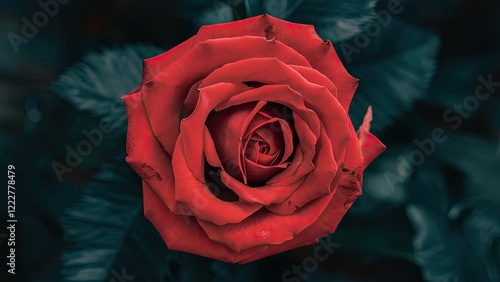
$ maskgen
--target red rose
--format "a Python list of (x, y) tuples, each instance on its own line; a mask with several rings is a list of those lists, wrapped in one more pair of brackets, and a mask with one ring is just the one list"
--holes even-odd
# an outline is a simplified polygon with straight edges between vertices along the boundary
[(128, 118), (127, 161), (143, 180), (145, 215), (155, 226), (170, 249), (193, 253), (233, 263), (244, 263), (297, 247), (317, 242), (319, 238), (333, 232), (347, 210), (361, 193), (362, 171), (386, 147), (369, 132), (371, 113), (370, 108), (357, 135), (346, 111), (359, 81), (347, 74), (330, 42), (321, 40), (312, 26), (288, 22), (266, 15), (234, 22), (202, 27), (196, 35), (165, 53), (145, 61), (142, 84), (136, 91), (124, 97)]

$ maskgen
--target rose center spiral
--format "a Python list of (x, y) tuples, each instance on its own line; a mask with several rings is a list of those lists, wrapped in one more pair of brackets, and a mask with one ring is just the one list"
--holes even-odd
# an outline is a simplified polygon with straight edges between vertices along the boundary
[(231, 176), (248, 185), (255, 186), (263, 185), (267, 180), (287, 167), (294, 151), (295, 132), (293, 128), (293, 118), (290, 110), (283, 105), (259, 101), (235, 106), (219, 111), (212, 112), (208, 118), (206, 124), (213, 139), (219, 157), (224, 170)]

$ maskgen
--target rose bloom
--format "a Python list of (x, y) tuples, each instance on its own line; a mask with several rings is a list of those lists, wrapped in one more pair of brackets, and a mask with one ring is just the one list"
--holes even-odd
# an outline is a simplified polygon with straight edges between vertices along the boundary
[(239, 21), (202, 27), (197, 34), (167, 52), (144, 61), (143, 80), (137, 90), (123, 97), (127, 111), (128, 125), (126, 162), (142, 177), (145, 215), (154, 225), (170, 249), (183, 251), (233, 263), (245, 263), (290, 249), (318, 242), (318, 238), (333, 232), (346, 212), (361, 192), (363, 170), (386, 147), (370, 132), (371, 108), (357, 134), (347, 113), (358, 82), (343, 67), (330, 41), (323, 41), (316, 33), (313, 26), (292, 23), (265, 15)]

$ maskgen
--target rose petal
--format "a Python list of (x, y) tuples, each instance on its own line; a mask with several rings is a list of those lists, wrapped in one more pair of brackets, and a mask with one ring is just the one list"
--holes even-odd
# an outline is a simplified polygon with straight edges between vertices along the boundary
[(272, 165), (276, 163), (280, 154), (281, 154), (281, 150), (276, 151), (275, 153), (271, 155), (267, 154), (260, 153), (259, 150), (260, 148), (258, 143), (256, 142), (248, 142), (251, 141), (255, 141), (249, 138), (245, 144), (243, 150), (245, 153), (244, 159), (246, 159), (246, 161), (250, 161), (250, 160), (256, 163), (268, 166)]
[(315, 165), (315, 169), (307, 175), (301, 185), (286, 199), (282, 203), (266, 206), (266, 209), (280, 215), (286, 215), (294, 213), (298, 209), (313, 200), (331, 193), (331, 185), (337, 173), (337, 166), (333, 158), (332, 145), (322, 126), (322, 132), (316, 144), (317, 152), (313, 161)]
[(276, 245), (292, 239), (299, 233), (317, 220), (331, 199), (333, 195), (329, 195), (318, 199), (299, 210), (295, 213), (287, 216), (276, 215), (265, 210), (261, 210), (238, 224), (229, 224), (224, 226), (220, 226), (198, 219), (200, 225), (211, 239), (227, 246), (236, 251), (243, 251), (252, 248), (265, 245)]
[[(289, 137), (293, 137), (287, 123), (283, 120), (279, 118), (273, 117), (269, 118), (265, 118), (259, 115), (253, 119), (249, 126), (246, 130), (244, 137), (261, 143), (266, 144), (269, 150), (268, 154), (274, 155), (278, 151), (284, 148), (284, 139), (283, 136), (286, 129)], [(280, 127), (276, 129), (275, 123), (279, 123)], [(292, 149), (293, 147), (293, 143), (291, 143)], [(283, 129), (282, 130), (281, 125), (283, 125)]]
[(312, 83), (323, 86), (325, 86), (335, 98), (338, 98), (337, 92), (337, 88), (329, 78), (315, 69), (307, 67), (294, 65), (289, 65), (290, 67), (296, 71), (307, 80)]
[(240, 222), (261, 208), (263, 205), (252, 205), (240, 202), (228, 202), (218, 199), (215, 195), (211, 193), (207, 186), (203, 183), (196, 179), (189, 169), (186, 162), (185, 152), (183, 145), (182, 134), (177, 141), (172, 159), (175, 182), (175, 197), (176, 201), (180, 202), (190, 209), (193, 214), (198, 218), (211, 222), (218, 225), (222, 225), (230, 223), (236, 223)]
[[(207, 127), (211, 134), (220, 160), (226, 171), (230, 169), (233, 176), (246, 183), (246, 171), (242, 165), (243, 159), (243, 148), (242, 141), (243, 139), (245, 122), (257, 114), (258, 108), (264, 106), (253, 103), (247, 103), (247, 104), (236, 106), (221, 112), (213, 113), (206, 122)], [(206, 111), (200, 110), (194, 114), (200, 117), (201, 123), (201, 116), (204, 116)], [(195, 136), (183, 134), (192, 141), (196, 142)], [(185, 133), (181, 128), (181, 134)], [(198, 113), (203, 111), (203, 115)]]
[(256, 133), (257, 135), (262, 134), (258, 131), (264, 131), (263, 134), (272, 139), (270, 140), (265, 140), (266, 136), (263, 136), (265, 141), (270, 145), (270, 151), (267, 155), (274, 155), (277, 151), (282, 149), (282, 156), (279, 162), (284, 161), (290, 157), (293, 152), (294, 146), (294, 133), (288, 121), (272, 112), (271, 107), (276, 111), (277, 110), (273, 106), (273, 102), (259, 111), (257, 116), (254, 117), (245, 134), (245, 139)]
[(266, 250), (268, 246), (263, 246), (251, 249), (241, 252), (236, 252), (225, 246), (209, 239), (206, 234), (196, 221), (194, 217), (176, 215), (171, 213), (152, 190), (145, 186), (143, 190), (144, 198), (144, 214), (153, 224), (160, 234), (167, 245), (169, 249), (182, 251), (200, 255), (211, 258), (231, 263), (235, 263), (262, 252)]
[[(254, 186), (261, 185), (274, 175), (282, 171), (287, 167), (289, 163), (284, 163), (271, 166), (266, 166), (259, 164), (247, 159), (244, 160), (245, 164), (246, 173), (248, 180), (248, 185)], [(257, 189), (261, 186), (258, 186)]]
[(218, 167), (221, 168), (222, 166), (221, 162), (217, 153), (213, 139), (207, 127), (205, 125), (203, 133), (203, 143), (204, 147), (203, 149), (205, 157), (206, 160), (208, 164), (214, 167)]
[(238, 37), (244, 35), (262, 36), (271, 39), (282, 42), (297, 51), (307, 59), (313, 68), (327, 76), (336, 86), (338, 90), (338, 100), (347, 113), (351, 101), (358, 83), (358, 79), (354, 78), (348, 73), (343, 65), (329, 40), (323, 41), (314, 30), (314, 26), (301, 24), (293, 23), (267, 15), (257, 16), (238, 21), (201, 27), (193, 41), (198, 42), (213, 38), (228, 37)]
[[(265, 157), (271, 157), (269, 161), (276, 159), (276, 154), (283, 148), (285, 148), (285, 153), (287, 157), (292, 153), (293, 145), (293, 138), (291, 130), (289, 127), (287, 122), (278, 118), (272, 118), (263, 123), (255, 126), (259, 128), (251, 128), (249, 134), (254, 134), (258, 137), (261, 137), (263, 142), (269, 143), (271, 148), (269, 153), (274, 155), (268, 155), (260, 153), (258, 147), (254, 148), (256, 157), (262, 156), (265, 161)], [(243, 160), (245, 167), (247, 178), (253, 183), (263, 183), (267, 180), (281, 171), (289, 165), (289, 162), (279, 162), (273, 165), (262, 163), (245, 157)], [(276, 122), (280, 122), (280, 132), (276, 132), (268, 127), (264, 128), (268, 130), (261, 130), (264, 126)], [(245, 149), (245, 154), (248, 153), (248, 146)], [(284, 143), (284, 139), (289, 142)]]
[[(292, 161), (290, 166), (284, 171), (276, 175), (267, 182), (267, 184), (273, 184), (280, 183), (280, 185), (286, 185), (286, 183), (295, 182), (300, 177), (304, 176), (314, 168), (313, 159), (316, 148), (317, 138), (309, 128), (307, 124), (295, 112), (293, 113), (295, 130), (299, 140), (299, 144), (294, 147), (296, 147), (294, 159)], [(295, 157), (300, 150), (300, 154), (304, 151), (308, 153), (304, 156), (301, 156), (300, 162), (295, 162)]]
[[(320, 124), (316, 113), (305, 107), (302, 95), (291, 89), (286, 85), (266, 85), (254, 90), (238, 94), (219, 104), (217, 108), (221, 109), (240, 104), (253, 99), (269, 99), (273, 102), (280, 103), (294, 110), (293, 114), (296, 132), (304, 154), (301, 159), (300, 166), (295, 166), (292, 160), (292, 166), (286, 170), (276, 175), (267, 182), (267, 184), (275, 184), (286, 185), (285, 182), (290, 183), (296, 182), (298, 178), (302, 177), (311, 171), (314, 167), (312, 161), (315, 151), (316, 137), (315, 132), (319, 137), (320, 131)], [(276, 94), (270, 97), (267, 93), (273, 93)]]
[(361, 147), (364, 160), (363, 168), (365, 168), (379, 155), (387, 148), (377, 137), (370, 133), (370, 123), (372, 120), (372, 109), (370, 105), (364, 117), (363, 122), (358, 131), (358, 138), (360, 142)]
[[(302, 182), (304, 178), (300, 178), (294, 183), (288, 183), (277, 185), (268, 185), (256, 188), (251, 188), (232, 177), (224, 171), (220, 171), (220, 177), (223, 183), (234, 191), (236, 191), (240, 198), (240, 201), (248, 203), (268, 204), (281, 202), (293, 192)], [(207, 154), (207, 151), (215, 152), (215, 145), (211, 142), (205, 142), (205, 153), (207, 157), (207, 162), (211, 163), (212, 166), (217, 167), (221, 167), (217, 154), (210, 153), (210, 158)], [(302, 153), (299, 145), (295, 153), (291, 166), (300, 166), (302, 163)], [(212, 139), (211, 138), (207, 129), (205, 131), (205, 140)]]
[(154, 77), (168, 66), (177, 60), (183, 55), (190, 50), (193, 44), (193, 38), (196, 36), (193, 36), (180, 44), (163, 53), (153, 57), (143, 60), (143, 75), (142, 79), (143, 83), (144, 83), (154, 78)]
[[(224, 171), (221, 171), (221, 179), (223, 183), (240, 197), (240, 201), (250, 203), (257, 203), (265, 205), (282, 202), (298, 188), (303, 181), (303, 178), (299, 177), (293, 183), (287, 183), (267, 184), (264, 186), (252, 188), (245, 185), (232, 177)], [(295, 155), (291, 165), (292, 166), (301, 167), (299, 166), (306, 167), (302, 163), (302, 154), (299, 146), (297, 147)], [(290, 166), (287, 170), (291, 170)]]
[(183, 209), (175, 202), (174, 189), (175, 185), (171, 161), (171, 157), (164, 151), (160, 144), (153, 135), (144, 107), (140, 101), (141, 92), (136, 93), (127, 95), (123, 97), (127, 113), (128, 125), (126, 150), (127, 154), (126, 161), (131, 167), (152, 189), (158, 196), (169, 208), (174, 213), (191, 215), (192, 214), (189, 210)]
[(238, 156), (238, 166), (240, 166), (243, 172), (243, 181), (246, 185), (248, 183), (247, 178), (246, 164), (245, 161), (244, 161), (248, 142), (244, 142), (245, 135), (248, 127), (257, 114), (267, 103), (266, 101), (258, 101), (257, 103), (251, 112), (247, 117), (242, 126), (240, 130), (240, 136), (239, 142), (237, 142), (242, 150)]
[(202, 81), (202, 80), (197, 81), (199, 82), (194, 83), (191, 87), (185, 100), (184, 101), (184, 107), (186, 108), (185, 112), (182, 116), (182, 118), (189, 116), (193, 112), (196, 107), (198, 101), (199, 93), (199, 87)]
[(195, 44), (192, 48), (177, 60), (169, 65), (152, 79), (144, 83), (142, 89), (142, 97), (155, 135), (168, 153), (172, 155), (176, 137), (179, 133), (179, 123), (181, 115), (182, 106), (192, 85), (209, 74), (209, 73), (225, 64), (242, 59), (257, 57), (268, 57), (279, 58), (287, 63), (308, 66), (310, 65), (303, 57), (291, 48), (280, 42), (270, 41), (260, 37), (243, 36), (236, 38), (225, 38), (209, 40)]
[[(222, 101), (226, 99), (250, 88), (244, 84), (221, 83), (200, 90), (200, 96), (196, 108), (190, 116), (182, 120), (180, 124), (181, 133), (185, 137), (183, 143), (186, 161), (189, 168), (198, 181), (204, 182), (204, 169), (203, 146), (198, 137), (202, 136), (206, 120), (211, 111)], [(228, 148), (237, 150), (232, 154), (227, 151), (224, 157), (234, 161), (235, 169), (239, 170), (241, 169), (239, 158), (240, 154), (238, 152), (239, 146), (232, 145)], [(225, 142), (224, 138), (214, 142)], [(235, 134), (239, 135), (239, 131)]]

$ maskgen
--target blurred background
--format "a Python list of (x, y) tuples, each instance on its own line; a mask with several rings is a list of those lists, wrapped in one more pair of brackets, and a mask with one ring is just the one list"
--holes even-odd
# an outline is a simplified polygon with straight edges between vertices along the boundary
[[(16, 166), (16, 281), (431, 281), (500, 281), (500, 0), (425, 0), (391, 1), (359, 0), (353, 1), (327, 0), (217, 0), (199, 1), (122, 0), (74, 0), (1, 1), (0, 14), (0, 167)], [(333, 235), (323, 241), (336, 247), (326, 260), (304, 265), (314, 255), (314, 246), (304, 247), (242, 266), (227, 264), (196, 256), (167, 250), (156, 231), (142, 215), (140, 181), (123, 163), (124, 145), (123, 110), (119, 104), (112, 113), (105, 112), (116, 99), (134, 88), (140, 82), (141, 60), (167, 50), (193, 35), (201, 25), (235, 20), (265, 13), (296, 22), (313, 24), (322, 38), (331, 40), (349, 72), (361, 81), (349, 113), (356, 128), (369, 104), (374, 110), (373, 132), (389, 147), (365, 172), (364, 193), (354, 204)], [(68, 157), (87, 137), (83, 132), (98, 128), (104, 119), (117, 126), (83, 156)], [(6, 264), (8, 231), (1, 229), (2, 269)], [(296, 274), (294, 266), (301, 266), (303, 271)], [(7, 214), (2, 211), (2, 222), (6, 222)]]

